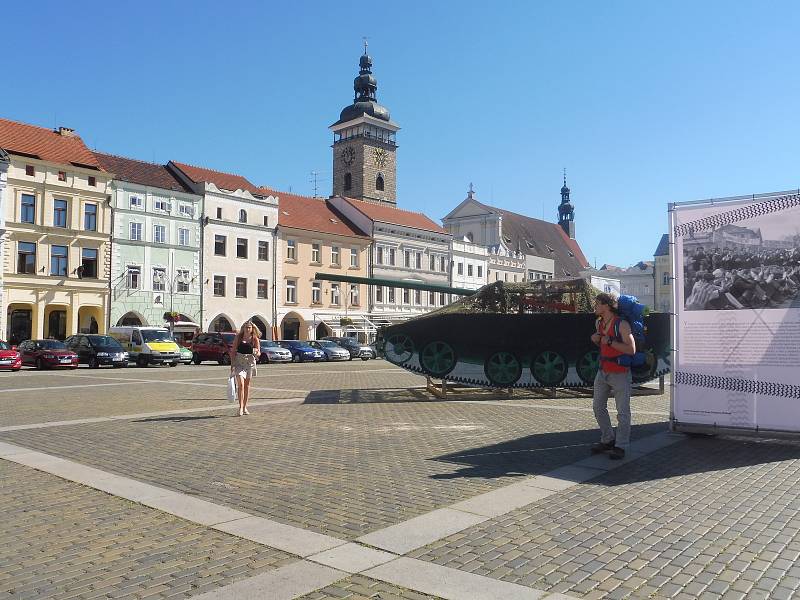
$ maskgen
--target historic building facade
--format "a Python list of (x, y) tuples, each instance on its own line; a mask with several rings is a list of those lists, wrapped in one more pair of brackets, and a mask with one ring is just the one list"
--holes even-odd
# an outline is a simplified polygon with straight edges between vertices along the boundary
[(389, 110), (376, 102), (377, 82), (371, 72), (372, 60), (366, 52), (360, 58), (360, 71), (354, 82), (355, 98), (353, 104), (347, 106), (341, 111), (339, 120), (329, 127), (334, 134), (333, 151), (333, 195), (349, 197), (372, 202), (396, 205), (397, 200), (396, 161), (396, 147), (395, 135), (400, 127), (390, 119)]
[(271, 297), (274, 292), (274, 257), (278, 209), (278, 199), (273, 196), (264, 196), (251, 182), (241, 176), (171, 161), (166, 167), (196, 194), (202, 196), (203, 215), (201, 223), (202, 271), (202, 291), (200, 321), (203, 331), (236, 331), (246, 320), (253, 320), (266, 337), (270, 336), (275, 317)]
[(8, 170), (10, 163), (10, 157), (0, 146), (0, 336), (6, 337), (6, 321), (5, 298), (3, 287), (3, 276), (4, 268), (1, 266), (5, 264), (4, 260), (6, 231), (5, 226), (5, 204)]
[(277, 197), (279, 201), (276, 272), (279, 290), (275, 296), (278, 334), (283, 339), (317, 339), (331, 335), (344, 336), (369, 332), (367, 285), (355, 282), (338, 282), (317, 280), (316, 274), (320, 272), (355, 277), (366, 277), (368, 273), (370, 238), (334, 209), (328, 201), (259, 188), (263, 193)]
[(488, 283), (489, 259), (488, 248), (464, 239), (453, 239), (451, 248), (452, 262), (450, 270), (452, 287), (467, 289), (477, 289)]
[(660, 312), (673, 312), (673, 269), (668, 234), (663, 234), (655, 251), (654, 256), (654, 293), (653, 310)]
[(0, 119), (0, 145), (10, 158), (4, 202), (6, 229), (3, 268), (6, 339), (14, 343), (30, 338), (48, 337), (62, 339), (79, 332), (105, 332), (109, 297), (108, 281), (111, 209), (107, 200), (110, 189), (111, 175), (104, 171), (78, 135), (69, 128), (48, 129)]
[(112, 184), (113, 229), (110, 285), (111, 293), (110, 325), (168, 325), (180, 336), (200, 328), (200, 304), (202, 284), (200, 245), (200, 216), (202, 212), (202, 196), (196, 195), (165, 166), (96, 152), (95, 157), (104, 169), (115, 174)]

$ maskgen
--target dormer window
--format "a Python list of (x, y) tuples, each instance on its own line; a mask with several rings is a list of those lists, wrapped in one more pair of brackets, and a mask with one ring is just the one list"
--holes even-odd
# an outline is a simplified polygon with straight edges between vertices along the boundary
[(530, 249), (534, 249), (534, 245), (529, 241), (526, 240), (525, 242), (527, 247)]
[(553, 248), (549, 245), (546, 245), (547, 250), (552, 253), (554, 253), (555, 252)]
[(242, 223), (247, 223), (247, 214), (246, 210), (242, 209), (239, 212), (239, 222)]
[(575, 256), (573, 252), (572, 251), (568, 251), (568, 255), (571, 257), (574, 257)]

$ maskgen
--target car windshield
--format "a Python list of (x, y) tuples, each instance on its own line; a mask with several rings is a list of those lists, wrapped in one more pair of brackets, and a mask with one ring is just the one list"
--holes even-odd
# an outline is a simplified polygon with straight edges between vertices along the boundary
[(260, 343), (261, 348), (276, 348), (280, 347), (276, 342), (268, 340), (262, 340)]
[(36, 342), (37, 349), (46, 349), (50, 350), (61, 349), (67, 349), (63, 342), (56, 340), (43, 340)]
[(327, 340), (322, 340), (318, 342), (319, 345), (326, 348), (338, 348), (338, 344), (334, 342)]
[(10, 348), (9, 344), (3, 341), (0, 341), (0, 350), (9, 350)]
[(88, 339), (91, 345), (96, 348), (122, 348), (118, 341), (110, 336), (100, 335), (90, 336), (89, 335)]
[(169, 342), (173, 341), (173, 340), (168, 330), (141, 330), (142, 337), (145, 342)]

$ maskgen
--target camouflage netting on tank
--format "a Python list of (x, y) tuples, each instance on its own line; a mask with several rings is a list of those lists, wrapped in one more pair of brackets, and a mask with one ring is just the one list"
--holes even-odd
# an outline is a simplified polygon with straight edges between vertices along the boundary
[(480, 288), (475, 294), (461, 299), (447, 306), (421, 317), (449, 314), (525, 314), (548, 313), (592, 313), (594, 309), (594, 301), (598, 291), (583, 279), (553, 279), (519, 283), (496, 282)]

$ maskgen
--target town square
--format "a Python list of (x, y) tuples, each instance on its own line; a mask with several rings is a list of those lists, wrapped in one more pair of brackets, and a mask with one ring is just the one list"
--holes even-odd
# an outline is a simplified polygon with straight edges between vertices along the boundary
[(128, 6), (43, 0), (33, 13), (22, 4), (2, 8), (8, 62), (0, 116), (0, 598), (270, 600), (706, 599), (800, 599), (800, 193), (796, 170), (796, 5), (715, 2), (656, 4), (418, 2), (369, 6), (353, 2), (139, 2)]

